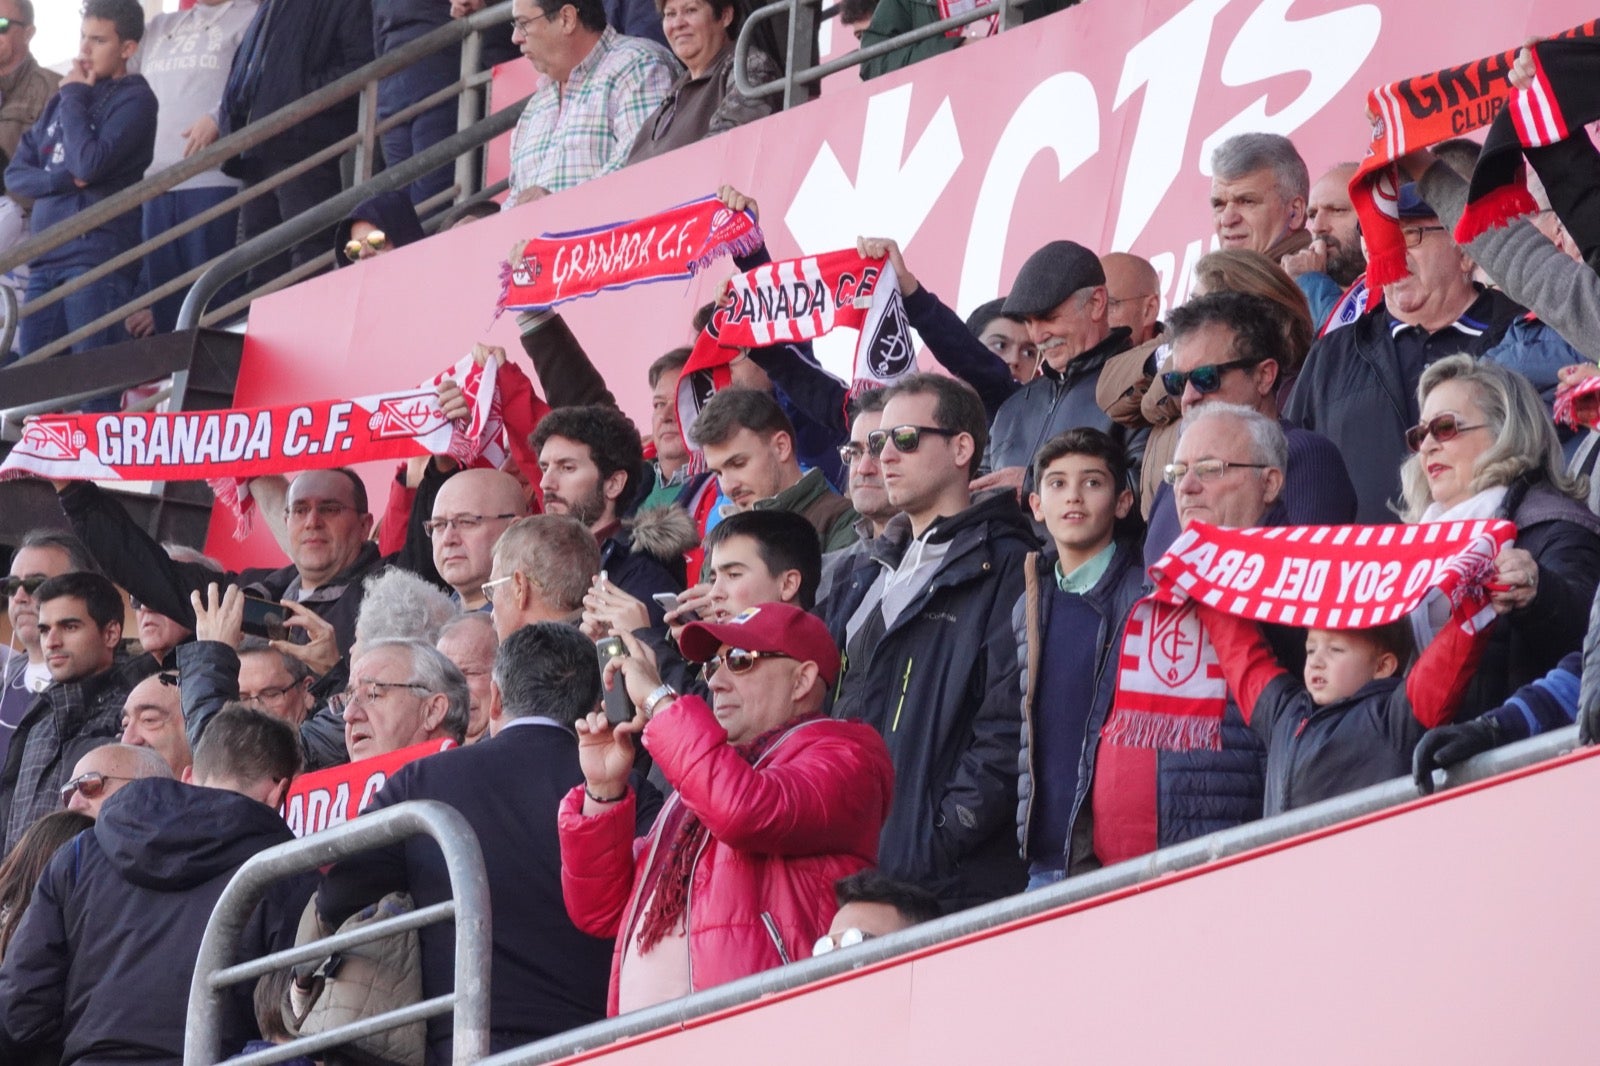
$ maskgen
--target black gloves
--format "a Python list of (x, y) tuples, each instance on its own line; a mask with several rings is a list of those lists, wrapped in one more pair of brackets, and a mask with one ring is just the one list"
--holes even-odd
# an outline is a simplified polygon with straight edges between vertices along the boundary
[(1491, 714), (1462, 724), (1442, 726), (1428, 731), (1419, 742), (1413, 753), (1413, 774), (1419, 793), (1429, 796), (1434, 790), (1433, 773), (1435, 769), (1446, 769), (1507, 742), (1505, 730)]

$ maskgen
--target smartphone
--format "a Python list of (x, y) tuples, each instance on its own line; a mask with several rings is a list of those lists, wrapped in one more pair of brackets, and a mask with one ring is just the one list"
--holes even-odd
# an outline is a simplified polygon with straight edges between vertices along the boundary
[(652, 600), (661, 608), (664, 613), (670, 613), (678, 609), (680, 600), (679, 594), (667, 592), (652, 594)]
[(285, 611), (281, 604), (263, 598), (248, 595), (244, 596), (242, 631), (246, 634), (263, 637), (269, 640), (288, 640), (288, 630), (285, 624)]
[[(635, 709), (629, 697), (623, 678), (619, 673), (613, 680), (613, 687), (607, 689), (603, 687), (603, 703), (608, 721), (615, 725), (632, 720), (635, 716)], [(604, 685), (604, 668), (611, 660), (628, 656), (625, 645), (619, 636), (610, 636), (599, 639), (596, 644), (602, 676), (602, 685)]]

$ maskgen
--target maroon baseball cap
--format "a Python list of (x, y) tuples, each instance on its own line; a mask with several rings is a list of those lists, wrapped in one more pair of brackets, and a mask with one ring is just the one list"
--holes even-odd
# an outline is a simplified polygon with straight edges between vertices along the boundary
[(680, 636), (680, 649), (690, 661), (706, 662), (724, 645), (750, 651), (780, 653), (796, 661), (816, 663), (823, 682), (831, 686), (839, 675), (840, 653), (825, 624), (813, 615), (792, 605), (774, 602), (751, 607), (724, 623), (694, 622), (685, 627)]

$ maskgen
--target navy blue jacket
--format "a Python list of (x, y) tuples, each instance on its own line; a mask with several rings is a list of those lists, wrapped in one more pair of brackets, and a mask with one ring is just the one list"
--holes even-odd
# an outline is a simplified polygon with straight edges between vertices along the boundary
[(366, 221), (384, 233), (390, 244), (396, 247), (407, 245), (422, 240), (425, 234), (415, 209), (405, 191), (392, 191), (375, 195), (357, 205), (335, 228), (334, 245), (334, 256), (336, 268), (348, 267), (353, 262), (345, 252), (345, 245), (349, 240), (355, 221)]
[(955, 312), (927, 289), (920, 286), (904, 300), (907, 319), (937, 361), (953, 375), (972, 386), (983, 401), (989, 422), (993, 423), (1001, 405), (1022, 387), (1012, 376), (1005, 362), (984, 346)]
[[(182, 1060), (190, 983), (203, 932), (218, 898), (238, 867), (254, 854), (293, 838), (275, 810), (240, 794), (151, 777), (126, 785), (105, 802), (95, 826), (61, 848), (49, 863), (0, 969), (0, 1061), (17, 1062), (25, 1049), (64, 1043), (63, 1063)], [(300, 877), (273, 885), (245, 927), (240, 960), (289, 947), (315, 881)], [(221, 1048), (230, 1055), (257, 1036), (248, 981), (225, 1000)]]
[[(90, 86), (79, 83), (63, 84), (32, 128), (22, 135), (16, 154), (5, 170), (5, 187), (12, 192), (35, 200), (29, 227), (34, 235), (139, 182), (153, 160), (158, 102), (142, 75), (133, 74)], [(141, 233), (141, 214), (133, 210), (43, 255), (33, 261), (34, 268), (90, 268), (138, 245)], [(123, 270), (131, 278), (138, 277), (138, 262)]]

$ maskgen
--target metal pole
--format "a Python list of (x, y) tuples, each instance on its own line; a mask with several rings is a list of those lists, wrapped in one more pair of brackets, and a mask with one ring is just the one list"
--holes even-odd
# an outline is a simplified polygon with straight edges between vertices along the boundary
[(377, 135), (375, 130), (378, 120), (377, 81), (369, 81), (361, 90), (358, 105), (357, 138), (354, 154), (354, 185), (361, 185), (370, 180), (375, 172), (375, 160), (377, 148)]
[[(483, 34), (479, 32), (471, 35), (463, 41), (461, 51), (461, 83), (464, 87), (457, 99), (457, 129), (471, 128), (479, 119), (482, 112), (481, 101), (486, 89), (470, 87), (478, 72), (481, 61)], [(476, 180), (477, 166), (477, 152), (460, 154), (455, 163), (455, 184), (458, 190), (458, 202), (469, 194)]]

